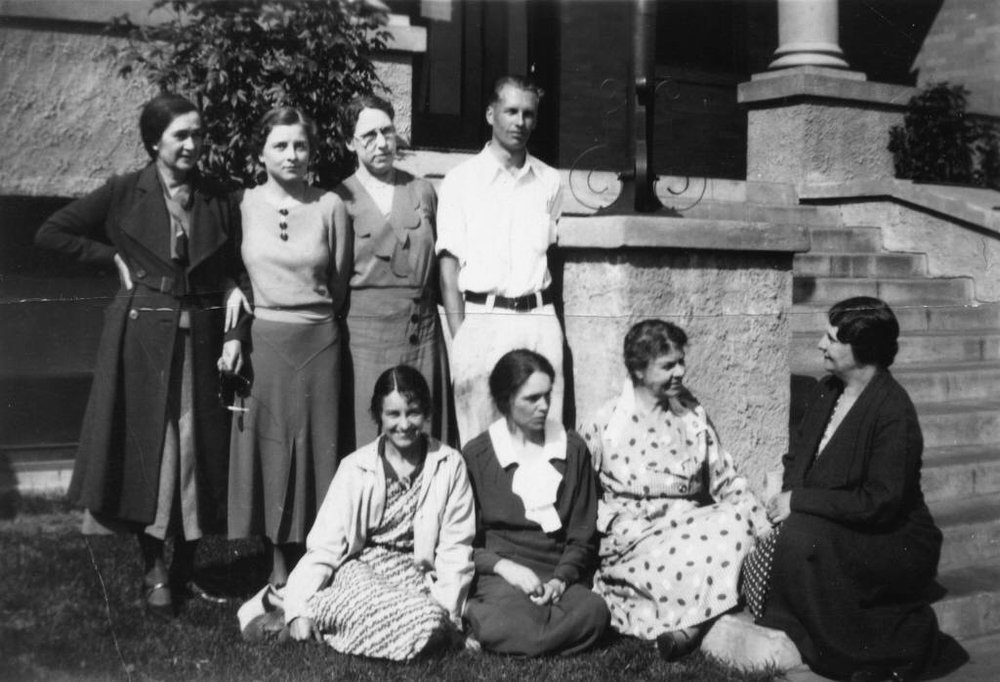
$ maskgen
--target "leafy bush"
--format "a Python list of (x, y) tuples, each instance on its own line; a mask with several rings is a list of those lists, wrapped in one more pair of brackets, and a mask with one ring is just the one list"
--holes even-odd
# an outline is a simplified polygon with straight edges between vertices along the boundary
[(951, 86), (945, 82), (932, 85), (912, 98), (908, 103), (903, 126), (894, 126), (890, 131), (889, 151), (893, 153), (896, 177), (925, 182), (946, 182), (982, 186), (1000, 187), (1000, 142), (996, 128), (986, 123), (971, 117), (966, 114), (968, 90), (960, 85)]
[(162, 90), (183, 93), (197, 103), (203, 111), (207, 148), (201, 164), (211, 174), (249, 187), (257, 183), (260, 170), (257, 151), (253, 147), (253, 126), (263, 113), (275, 106), (297, 106), (318, 123), (318, 150), (314, 153), (313, 168), (316, 184), (329, 188), (354, 168), (342, 144), (354, 131), (346, 131), (338, 111), (357, 93), (370, 92), (380, 85), (370, 55), (386, 46), (385, 7), (379, 0), (281, 0), (262, 2), (223, 0), (156, 0), (152, 9), (172, 9), (172, 18), (162, 24), (134, 25), (127, 15), (114, 20), (112, 29), (129, 37), (126, 45), (114, 51), (122, 63), (120, 72), (124, 77), (137, 71)]

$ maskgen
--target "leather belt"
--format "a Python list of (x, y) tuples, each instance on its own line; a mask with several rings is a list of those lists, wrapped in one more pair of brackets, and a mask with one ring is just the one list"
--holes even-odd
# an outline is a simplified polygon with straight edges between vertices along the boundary
[(479, 304), (487, 304), (492, 297), (492, 307), (508, 309), (516, 311), (529, 311), (550, 304), (554, 304), (554, 295), (547, 289), (541, 292), (512, 298), (503, 296), (474, 292), (464, 292), (464, 300)]

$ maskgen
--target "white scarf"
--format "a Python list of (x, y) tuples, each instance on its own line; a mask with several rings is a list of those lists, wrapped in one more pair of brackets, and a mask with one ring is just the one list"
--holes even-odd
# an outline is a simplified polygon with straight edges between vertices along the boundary
[(563, 426), (557, 422), (545, 421), (545, 440), (541, 453), (526, 455), (515, 448), (505, 418), (500, 418), (489, 427), (490, 438), (499, 464), (504, 468), (516, 463), (517, 467), (512, 478), (512, 492), (522, 500), (526, 518), (540, 525), (543, 531), (549, 534), (560, 529), (562, 524), (554, 505), (562, 476), (558, 470), (551, 465), (551, 460), (566, 460), (567, 435)]

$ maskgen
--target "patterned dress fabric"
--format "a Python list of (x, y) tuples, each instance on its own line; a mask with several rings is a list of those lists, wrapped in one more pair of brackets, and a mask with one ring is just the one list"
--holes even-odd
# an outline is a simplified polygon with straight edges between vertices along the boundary
[[(612, 626), (620, 633), (650, 640), (671, 631), (697, 625), (721, 615), (737, 605), (740, 569), (743, 559), (753, 546), (757, 532), (769, 527), (762, 508), (735, 469), (731, 456), (723, 449), (703, 407), (690, 395), (682, 399), (683, 414), (659, 407), (647, 412), (636, 402), (629, 384), (620, 398), (607, 403), (583, 429), (605, 495), (599, 506), (600, 564), (593, 589), (607, 601), (612, 615)], [(698, 506), (706, 494), (715, 502), (706, 506)]]
[(410, 481), (389, 475), (385, 513), (382, 525), (372, 532), (360, 556), (343, 564), (336, 572), (330, 586), (316, 593), (309, 601), (310, 616), (323, 633), (324, 640), (338, 652), (397, 661), (408, 661), (423, 652), (433, 640), (444, 637), (451, 627), (447, 612), (431, 598), (425, 583), (425, 577), (413, 561), (413, 521), (417, 508), (422, 470)]
[(760, 540), (745, 560), (743, 568), (743, 590), (748, 609), (756, 619), (762, 618), (764, 614), (768, 592), (770, 576), (776, 544), (780, 530), (779, 526), (769, 534)]

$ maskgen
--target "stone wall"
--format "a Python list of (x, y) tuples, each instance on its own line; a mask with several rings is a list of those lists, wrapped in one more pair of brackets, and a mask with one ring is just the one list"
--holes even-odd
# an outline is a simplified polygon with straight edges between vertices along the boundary
[(980, 302), (1000, 302), (1000, 232), (960, 221), (946, 215), (924, 210), (898, 202), (870, 199), (849, 201), (839, 207), (845, 225), (877, 225), (881, 227), (884, 248), (888, 251), (925, 253), (930, 277), (969, 277), (974, 281), (974, 298)]
[(679, 324), (689, 335), (686, 383), (703, 404), (738, 466), (760, 493), (765, 471), (780, 469), (780, 456), (786, 451), (789, 416), (789, 363), (792, 254), (808, 248), (808, 238), (803, 228), (735, 222), (648, 217), (612, 217), (566, 218), (560, 228), (562, 298), (576, 415), (578, 425), (607, 400), (617, 395), (627, 379), (622, 358), (622, 341), (627, 330), (640, 319), (656, 317)]
[(118, 40), (89, 31), (40, 29), (34, 26), (0, 26), (0, 108), (6, 113), (0, 119), (0, 134), (6, 142), (4, 163), (0, 167), (0, 194), (38, 196), (77, 196), (95, 188), (111, 175), (142, 167), (148, 158), (140, 142), (137, 125), (139, 106), (156, 91), (140, 78), (122, 79), (116, 75), (116, 67), (105, 51)]
[[(75, 197), (97, 188), (108, 176), (142, 167), (148, 160), (140, 142), (137, 123), (140, 106), (156, 92), (139, 74), (126, 79), (118, 77), (116, 65), (106, 51), (121, 40), (102, 33), (107, 18), (128, 7), (128, 3), (79, 3), (70, 5), (20, 3), (12, 10), (0, 5), (0, 12), (16, 11), (30, 16), (7, 17), (0, 25), (0, 83), (0, 134), (6, 142), (4, 163), (0, 167), (0, 195)], [(389, 26), (394, 36), (388, 52), (376, 59), (376, 70), (390, 91), (400, 131), (409, 138), (412, 103), (412, 52), (422, 50), (422, 29), (408, 26)], [(80, 10), (70, 22), (60, 18), (59, 12)]]
[(578, 424), (604, 402), (618, 394), (627, 378), (622, 359), (622, 341), (627, 330), (638, 320), (657, 317), (679, 324), (689, 334), (686, 383), (702, 402), (719, 431), (721, 440), (758, 491), (766, 471), (780, 467), (780, 457), (787, 448), (790, 325), (785, 311), (791, 296), (790, 256), (645, 249), (631, 249), (613, 253), (575, 249), (567, 253), (563, 271), (566, 335), (572, 358)]
[(913, 63), (919, 86), (942, 81), (964, 85), (970, 90), (969, 107), (972, 112), (1000, 117), (1000, 3), (995, 0), (944, 0)]

